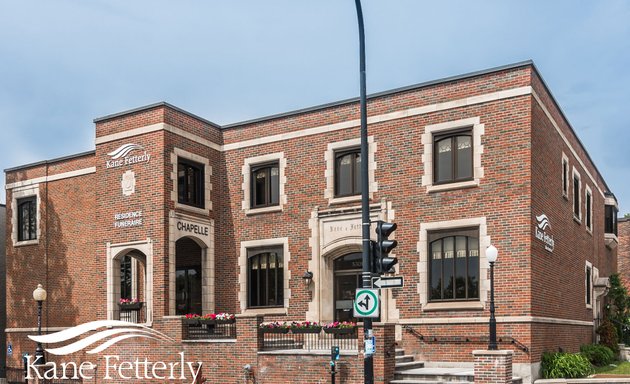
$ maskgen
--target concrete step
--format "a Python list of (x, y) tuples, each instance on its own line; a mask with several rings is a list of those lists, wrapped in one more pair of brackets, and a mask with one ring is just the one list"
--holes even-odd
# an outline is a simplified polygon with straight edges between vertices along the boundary
[(398, 365), (399, 363), (412, 362), (413, 362), (415, 358), (414, 357), (413, 355), (398, 355), (400, 356), (395, 356), (395, 364)]
[(395, 350), (395, 354), (396, 356), (400, 356), (405, 355), (405, 350), (401, 348), (396, 348)]
[(474, 382), (474, 374), (472, 368), (412, 368), (414, 369), (398, 370), (395, 371), (395, 380), (405, 380), (409, 381), (411, 380), (442, 383), (465, 382)]
[(395, 366), (395, 370), (397, 371), (402, 370), (406, 370), (418, 368), (424, 368), (424, 362), (414, 361), (410, 361), (408, 362), (396, 362)]

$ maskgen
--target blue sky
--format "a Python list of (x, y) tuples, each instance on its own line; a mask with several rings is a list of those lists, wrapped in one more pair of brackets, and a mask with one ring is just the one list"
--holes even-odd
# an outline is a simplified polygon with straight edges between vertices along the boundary
[[(221, 125), (359, 96), (357, 23), (353, 0), (296, 1), (292, 0), (191, 1), (141, 0), (26, 0), (20, 1), (0, 0), (0, 169), (94, 149), (94, 118), (164, 100)], [(625, 0), (583, 1), (579, 0), (477, 1), (363, 0), (367, 45), (367, 93), (376, 92), (516, 62), (533, 59), (549, 87), (619, 201), (622, 214), (630, 212), (629, 153), (630, 131), (626, 114), (630, 107), (630, 2)]]

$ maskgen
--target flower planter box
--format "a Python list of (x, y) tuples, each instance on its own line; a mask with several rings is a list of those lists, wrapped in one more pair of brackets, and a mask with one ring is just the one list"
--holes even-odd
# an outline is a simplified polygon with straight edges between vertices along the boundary
[(312, 328), (291, 328), (291, 332), (295, 334), (317, 334), (321, 332), (322, 327), (314, 327)]
[(143, 304), (143, 302), (139, 302), (135, 303), (119, 304), (119, 309), (123, 311), (126, 311), (139, 310), (142, 308)]
[(182, 320), (182, 324), (185, 325), (199, 325), (199, 319), (189, 319), (183, 318)]
[(261, 331), (263, 333), (267, 333), (284, 334), (288, 333), (290, 329), (288, 328), (262, 328)]
[(216, 319), (216, 324), (233, 324), (237, 321), (234, 319)]
[(324, 328), (324, 332), (330, 334), (351, 334), (355, 332), (356, 328), (357, 327), (352, 327), (354, 328)]
[(217, 322), (216, 320), (210, 319), (198, 319), (199, 324), (211, 325), (215, 325)]

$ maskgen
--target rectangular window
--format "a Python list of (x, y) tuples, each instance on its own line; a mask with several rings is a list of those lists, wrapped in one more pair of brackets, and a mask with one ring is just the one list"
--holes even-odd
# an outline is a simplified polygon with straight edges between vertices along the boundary
[(568, 177), (569, 175), (569, 168), (568, 159), (563, 157), (562, 162), (562, 192), (564, 197), (568, 197), (569, 185)]
[(180, 158), (178, 160), (178, 202), (182, 204), (193, 206), (199, 208), (204, 208), (204, 165)]
[(428, 237), (429, 243), (428, 247), (429, 261), (429, 301), (446, 301), (479, 300), (479, 281), (480, 277), (479, 256), (479, 229), (465, 229), (444, 231), (429, 233)]
[(473, 176), (473, 156), (472, 133), (471, 128), (463, 131), (458, 131), (434, 136), (434, 173), (434, 184), (472, 180)]
[(37, 224), (36, 220), (37, 210), (36, 206), (37, 200), (36, 196), (29, 196), (31, 197), (22, 198), (17, 200), (17, 229), (18, 241), (37, 240)]
[(592, 272), (592, 268), (590, 264), (587, 264), (586, 266), (585, 287), (586, 291), (585, 296), (585, 301), (587, 306), (591, 306), (592, 296), (592, 276), (591, 278)]
[(591, 191), (587, 189), (586, 193), (585, 204), (585, 224), (587, 229), (592, 231), (592, 196)]
[(574, 216), (577, 220), (581, 220), (581, 212), (580, 208), (581, 198), (581, 185), (580, 176), (574, 170), (573, 177), (573, 212)]
[(280, 183), (279, 172), (279, 165), (277, 161), (273, 163), (255, 166), (251, 168), (251, 204), (251, 208), (257, 208), (271, 206), (275, 206), (279, 204), (279, 187)]
[(247, 265), (248, 277), (248, 307), (252, 308), (259, 307), (282, 307), (284, 304), (284, 268), (282, 248), (272, 248), (270, 249), (264, 249), (248, 250), (248, 257)]
[(605, 233), (609, 234), (613, 234), (617, 237), (617, 216), (618, 212), (617, 208), (613, 205), (608, 205), (608, 203), (605, 207)]
[(335, 152), (334, 186), (334, 193), (335, 197), (341, 197), (357, 195), (361, 195), (361, 157), (359, 148), (353, 148), (353, 149)]

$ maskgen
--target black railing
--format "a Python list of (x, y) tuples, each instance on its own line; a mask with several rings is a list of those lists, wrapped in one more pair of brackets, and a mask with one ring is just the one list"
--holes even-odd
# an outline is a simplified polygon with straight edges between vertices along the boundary
[(146, 307), (142, 306), (142, 307), (124, 306), (120, 306), (118, 310), (117, 315), (118, 320), (133, 323), (146, 323)]
[[(456, 344), (467, 343), (472, 343), (487, 344), (489, 340), (489, 336), (472, 336), (468, 337), (454, 336), (427, 336), (423, 335), (412, 327), (404, 324), (403, 329), (412, 334), (425, 343), (452, 343)], [(524, 352), (529, 352), (529, 348), (524, 344), (512, 337), (508, 336), (497, 337), (497, 343), (508, 343), (513, 345), (517, 348)]]
[(262, 338), (262, 351), (285, 350), (291, 350), (330, 351), (332, 346), (338, 346), (340, 350), (353, 351), (358, 351), (358, 333), (356, 327), (343, 333), (328, 333), (321, 331), (318, 333), (302, 333), (290, 331), (288, 333), (266, 332), (263, 330), (259, 330), (259, 337)]
[(236, 339), (236, 322), (226, 323), (205, 321), (191, 321), (187, 319), (182, 320), (183, 332), (183, 340), (201, 340), (224, 339)]

